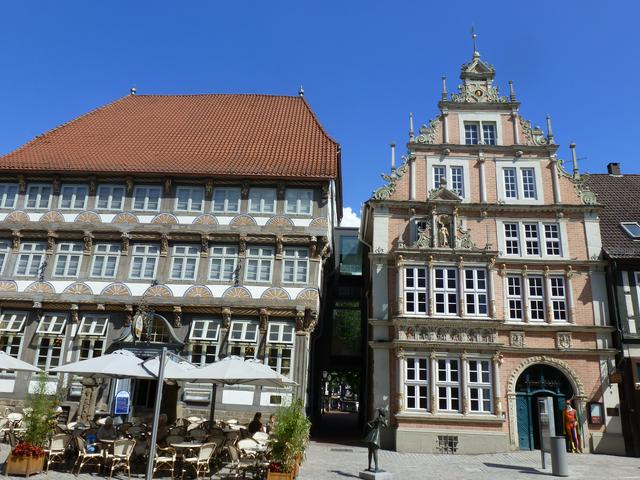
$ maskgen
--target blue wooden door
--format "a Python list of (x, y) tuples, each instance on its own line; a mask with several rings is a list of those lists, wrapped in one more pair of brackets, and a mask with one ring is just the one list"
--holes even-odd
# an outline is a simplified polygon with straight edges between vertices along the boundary
[(530, 397), (527, 395), (517, 395), (516, 399), (517, 409), (517, 423), (520, 449), (525, 450), (533, 450), (533, 445), (531, 420), (530, 409)]

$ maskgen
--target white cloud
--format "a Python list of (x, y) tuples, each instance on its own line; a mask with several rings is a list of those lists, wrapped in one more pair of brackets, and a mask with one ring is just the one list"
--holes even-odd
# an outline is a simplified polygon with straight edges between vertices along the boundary
[(357, 213), (353, 211), (352, 207), (343, 207), (343, 214), (340, 226), (345, 227), (360, 227), (360, 218)]

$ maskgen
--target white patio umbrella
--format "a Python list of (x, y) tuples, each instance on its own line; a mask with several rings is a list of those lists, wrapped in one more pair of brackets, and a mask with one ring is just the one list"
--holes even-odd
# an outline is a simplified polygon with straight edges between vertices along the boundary
[(49, 371), (56, 373), (69, 373), (88, 377), (115, 378), (126, 379), (124, 378), (153, 379), (157, 377), (142, 366), (143, 360), (138, 357), (128, 350), (117, 350), (111, 353), (103, 355), (86, 360), (77, 361), (53, 368)]
[(219, 361), (194, 370), (189, 370), (182, 379), (202, 383), (209, 383), (229, 385), (244, 385), (263, 386), (281, 388), (296, 385), (296, 383), (284, 376), (276, 372), (268, 366), (256, 360), (245, 360), (239, 357), (231, 356)]
[(3, 351), (0, 351), (0, 370), (22, 371), (39, 373), (43, 371), (42, 370), (28, 363), (21, 360), (15, 358)]
[[(164, 369), (164, 380), (183, 380), (189, 376), (190, 371), (196, 369), (196, 366), (178, 356), (171, 354), (167, 354)], [(143, 362), (142, 367), (155, 378), (159, 376), (160, 356), (158, 356)]]

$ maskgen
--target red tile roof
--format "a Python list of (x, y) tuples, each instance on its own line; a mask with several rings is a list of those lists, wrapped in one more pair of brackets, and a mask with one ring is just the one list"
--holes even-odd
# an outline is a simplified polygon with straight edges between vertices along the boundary
[(336, 178), (339, 173), (339, 146), (324, 130), (304, 98), (287, 96), (220, 94), (201, 95), (129, 95), (77, 118), (38, 137), (0, 159), (0, 169), (7, 171), (85, 172), (123, 174), (155, 174), (308, 178)]

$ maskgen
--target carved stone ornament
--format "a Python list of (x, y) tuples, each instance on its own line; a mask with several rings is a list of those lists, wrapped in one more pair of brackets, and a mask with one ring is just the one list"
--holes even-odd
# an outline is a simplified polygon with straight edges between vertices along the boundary
[(323, 236), (320, 240), (323, 245), (323, 246), (321, 250), (320, 255), (322, 259), (325, 259), (329, 257), (331, 253), (331, 247), (328, 238), (329, 237)]
[(510, 344), (511, 346), (520, 348), (524, 347), (525, 333), (522, 331), (514, 331), (510, 332)]
[(497, 329), (483, 329), (479, 330), (474, 328), (440, 326), (442, 327), (424, 326), (415, 327), (413, 326), (399, 326), (397, 332), (398, 340), (422, 342), (455, 343), (497, 343)]
[(172, 181), (172, 179), (170, 178), (166, 178), (164, 181), (164, 193), (168, 195), (169, 194), (171, 193)]
[(534, 128), (531, 127), (531, 122), (525, 119), (521, 116), (519, 116), (521, 127), (526, 139), (526, 145), (542, 146), (547, 145), (548, 141), (542, 129), (538, 125)]
[(276, 238), (276, 259), (282, 259), (283, 253), (283, 239), (282, 235), (278, 235)]
[(223, 307), (221, 311), (222, 318), (223, 322), (222, 326), (227, 329), (229, 328), (231, 319), (231, 315), (232, 313), (230, 308), (228, 307)]
[(377, 200), (386, 200), (390, 198), (395, 191), (397, 182), (409, 169), (409, 162), (413, 160), (414, 157), (409, 154), (402, 156), (403, 162), (401, 166), (396, 169), (393, 169), (390, 175), (382, 174), (381, 173), (382, 179), (388, 183), (376, 190), (373, 194), (373, 198)]
[(312, 236), (310, 239), (310, 258), (316, 258), (318, 257), (317, 238), (316, 236)]
[(328, 183), (324, 183), (323, 185), (322, 183), (321, 192), (322, 198), (324, 201), (328, 200), (330, 191), (329, 185)]
[(438, 229), (438, 246), (444, 248), (448, 248), (450, 245), (449, 241), (451, 236), (450, 225), (450, 217), (447, 215), (439, 215), (437, 219)]
[(475, 244), (471, 239), (471, 229), (464, 229), (460, 221), (457, 233), (457, 248), (470, 250), (475, 248)]
[(181, 306), (174, 306), (173, 309), (173, 315), (174, 319), (173, 324), (174, 328), (180, 328), (182, 325), (182, 311)]
[(129, 251), (130, 240), (130, 236), (127, 232), (123, 232), (121, 235), (121, 254), (123, 255), (127, 255)]
[(209, 236), (206, 234), (201, 234), (201, 257), (207, 257), (208, 255), (209, 241)]
[(77, 324), (79, 320), (78, 310), (79, 308), (77, 304), (71, 304), (70, 307), (70, 315), (71, 323)]
[(19, 251), (20, 247), (20, 242), (21, 234), (19, 230), (13, 230), (12, 233), (12, 250), (16, 252)]
[(205, 186), (205, 193), (208, 198), (209, 198), (212, 196), (213, 190), (213, 180), (210, 179), (206, 181)]
[(267, 308), (261, 308), (259, 311), (259, 324), (260, 332), (264, 335), (267, 331), (268, 322), (269, 318), (269, 313)]
[(54, 252), (55, 248), (57, 234), (53, 231), (51, 230), (47, 232), (47, 253), (51, 254), (52, 253)]
[(126, 177), (125, 181), (127, 189), (127, 194), (130, 195), (133, 193), (134, 185), (134, 181), (132, 177)]
[(25, 194), (26, 192), (26, 179), (24, 175), (19, 175), (18, 178), (18, 183), (19, 193), (21, 194)]
[(243, 235), (242, 234), (239, 238), (239, 256), (244, 257), (246, 253), (246, 249), (247, 237)]
[(57, 195), (60, 194), (61, 182), (59, 178), (57, 177), (55, 177), (52, 182), (52, 192)]
[(91, 195), (95, 195), (97, 190), (97, 181), (95, 177), (91, 177), (89, 183), (89, 194)]
[(277, 191), (276, 189), (277, 195), (277, 200), (284, 200), (285, 197), (286, 185), (282, 183), (279, 183), (277, 186)]
[(429, 121), (428, 126), (423, 124), (419, 129), (419, 133), (415, 141), (421, 144), (432, 144), (436, 143), (436, 137), (438, 132), (438, 128), (440, 123), (437, 119), (433, 119)]
[(311, 310), (306, 318), (304, 327), (304, 331), (307, 333), (312, 333), (314, 330), (318, 320), (318, 312), (315, 310)]
[(508, 103), (508, 98), (499, 94), (499, 88), (490, 84), (486, 85), (479, 83), (473, 83), (469, 82), (458, 86), (458, 93), (451, 93), (451, 101), (458, 103)]
[(297, 309), (295, 314), (296, 330), (298, 332), (302, 332), (304, 331), (304, 327), (305, 311), (304, 309)]
[(431, 247), (432, 242), (431, 237), (431, 227), (427, 225), (424, 229), (418, 229), (418, 238), (415, 243), (414, 246), (418, 248), (427, 248)]
[(571, 336), (571, 332), (558, 332), (556, 335), (556, 346), (558, 349), (565, 350), (571, 348), (572, 337)]
[(86, 255), (91, 255), (92, 249), (93, 234), (87, 231), (83, 233), (83, 254)]
[(129, 326), (132, 324), (133, 320), (133, 305), (125, 305), (125, 310), (126, 314), (125, 319), (125, 326)]
[(167, 256), (169, 248), (168, 237), (169, 236), (165, 233), (164, 232), (161, 236), (161, 245), (160, 256)]
[(250, 188), (248, 183), (243, 183), (241, 186), (241, 195), (243, 199), (247, 199), (249, 194), (249, 188)]
[(566, 277), (567, 279), (571, 279), (574, 275), (575, 272), (574, 271), (571, 265), (568, 265), (566, 269)]

